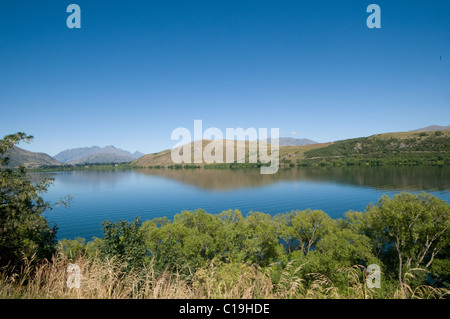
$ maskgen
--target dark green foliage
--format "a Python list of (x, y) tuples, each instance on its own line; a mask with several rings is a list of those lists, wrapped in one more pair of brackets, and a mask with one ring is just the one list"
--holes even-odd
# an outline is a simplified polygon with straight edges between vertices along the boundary
[[(143, 230), (146, 235), (147, 244), (160, 271), (167, 268), (188, 274), (205, 265), (214, 258), (227, 262), (245, 262), (264, 267), (272, 265), (272, 271), (282, 271), (289, 262), (294, 262), (296, 268), (301, 266), (298, 274), (320, 273), (327, 276), (337, 284), (341, 283), (345, 287), (345, 276), (336, 273), (336, 270), (357, 265), (367, 266), (372, 263), (380, 266), (385, 280), (402, 282), (404, 273), (418, 267), (424, 270), (408, 283), (416, 286), (433, 280), (435, 285), (440, 287), (448, 284), (448, 273), (443, 270), (449, 262), (445, 253), (448, 249), (449, 233), (449, 205), (435, 197), (425, 193), (418, 195), (403, 193), (392, 198), (382, 197), (376, 206), (369, 205), (366, 212), (348, 212), (344, 219), (331, 219), (324, 211), (314, 210), (296, 211), (275, 216), (254, 212), (244, 216), (238, 211), (227, 211), (217, 215), (212, 215), (200, 210), (176, 215), (172, 222), (166, 219), (147, 221), (143, 224)], [(281, 275), (273, 273), (274, 280)], [(437, 266), (431, 267), (435, 261)], [(279, 266), (273, 268), (274, 263)]]
[(283, 252), (282, 248), (278, 241), (276, 224), (269, 214), (251, 213), (245, 218), (237, 211), (227, 211), (217, 215), (208, 214), (202, 210), (191, 212), (186, 211), (174, 217), (173, 222), (157, 220), (147, 221), (143, 224), (143, 229), (146, 234), (147, 243), (158, 270), (163, 271), (166, 267), (187, 273), (201, 267), (214, 258), (218, 258), (223, 261), (246, 261), (263, 266), (279, 259)]
[(312, 274), (320, 274), (327, 277), (339, 289), (348, 289), (348, 277), (343, 270), (359, 265), (359, 275), (363, 277), (363, 269), (372, 263), (380, 266), (382, 273), (383, 289), (376, 292), (376, 296), (384, 296), (390, 291), (397, 289), (398, 284), (404, 282), (404, 274), (414, 272), (414, 278), (408, 276), (408, 284), (412, 289), (426, 283), (438, 287), (448, 287), (449, 283), (449, 204), (429, 194), (416, 194), (402, 193), (391, 198), (383, 196), (376, 205), (369, 205), (365, 212), (347, 212), (344, 219), (332, 219), (325, 212), (318, 210), (295, 211), (274, 216), (258, 212), (251, 212), (245, 216), (238, 210), (225, 211), (219, 214), (209, 214), (202, 210), (185, 211), (170, 220), (165, 217), (146, 221), (140, 226), (139, 218), (132, 222), (104, 223), (104, 238), (88, 243), (84, 249), (82, 240), (62, 242), (65, 250), (73, 255), (97, 250), (105, 257), (113, 257), (128, 263), (128, 269), (141, 267), (151, 260), (157, 275), (169, 270), (188, 278), (199, 269), (204, 269), (214, 260), (233, 269), (244, 264), (252, 264), (270, 272), (270, 278), (274, 284), (279, 284), (281, 279), (287, 276), (299, 276), (307, 286), (313, 284), (315, 278)]
[(199, 165), (191, 164), (186, 164), (188, 165), (183, 165), (183, 168), (186, 169), (196, 169), (201, 167)]
[(140, 267), (149, 261), (148, 255), (143, 232), (141, 229), (141, 223), (138, 217), (132, 222), (130, 222), (123, 220), (113, 223), (109, 221), (102, 222), (104, 236), (100, 246), (100, 252), (103, 257), (110, 258), (117, 258), (127, 264), (125, 271)]
[(406, 272), (413, 268), (421, 268), (429, 271), (431, 266), (436, 259), (446, 258), (450, 243), (450, 205), (436, 197), (426, 193), (417, 194), (401, 193), (390, 198), (386, 195), (381, 197), (377, 204), (368, 206), (365, 214), (350, 213), (346, 216), (352, 229), (371, 238), (374, 253), (389, 267), (396, 270), (397, 279), (402, 283)]
[(325, 212), (318, 210), (312, 210), (308, 209), (304, 211), (296, 211), (286, 214), (276, 216), (275, 219), (279, 225), (278, 229), (281, 239), (286, 243), (285, 246), (288, 252), (299, 250), (305, 254), (314, 249), (319, 240), (327, 234), (336, 230), (335, 221), (330, 218)]
[(447, 252), (445, 259), (444, 257), (436, 259), (433, 263), (432, 267), (431, 268), (431, 284), (436, 287), (445, 287), (446, 289), (450, 289), (450, 258), (448, 255), (448, 249)]
[(450, 165), (450, 136), (442, 134), (444, 133), (430, 135), (423, 132), (414, 137), (404, 138), (402, 139), (393, 137), (385, 139), (370, 137), (360, 138), (338, 141), (333, 144), (326, 147), (315, 149), (305, 152), (305, 159), (298, 162), (297, 165), (302, 166), (308, 165), (327, 166), (351, 166), (355, 165), (364, 166), (439, 166)]
[[(244, 219), (242, 219), (235, 230), (236, 235), (233, 235), (241, 240), (242, 251), (246, 253), (243, 256), (244, 260), (263, 266), (267, 266), (273, 262), (280, 261), (282, 258), (284, 252), (282, 246), (279, 242), (278, 231), (278, 225), (269, 214), (265, 214), (258, 212), (252, 212)], [(237, 246), (236, 249), (240, 249)]]
[(230, 169), (251, 168), (259, 168), (263, 166), (268, 166), (271, 164), (264, 164), (260, 162), (254, 163), (247, 163), (249, 162), (242, 163), (234, 162), (232, 163), (221, 163), (205, 164), (204, 167), (206, 169)]
[(53, 181), (50, 179), (46, 179), (34, 186), (27, 178), (25, 169), (22, 167), (14, 169), (4, 167), (8, 162), (8, 158), (4, 156), (5, 152), (21, 141), (29, 142), (33, 138), (22, 133), (5, 136), (0, 142), (0, 267), (9, 264), (13, 266), (20, 266), (24, 258), (38, 260), (45, 258), (51, 258), (55, 251), (56, 237), (57, 226), (50, 227), (47, 221), (42, 215), (46, 210), (51, 210), (51, 204), (43, 200), (40, 195), (46, 191)]

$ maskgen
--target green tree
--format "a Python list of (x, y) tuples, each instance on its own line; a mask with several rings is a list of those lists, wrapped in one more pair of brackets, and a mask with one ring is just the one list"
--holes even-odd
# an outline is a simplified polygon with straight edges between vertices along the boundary
[(244, 246), (247, 236), (241, 229), (244, 229), (243, 224), (245, 223), (244, 218), (242, 214), (239, 210), (230, 210), (220, 213), (218, 216), (221, 221), (223, 226), (221, 234), (223, 239), (222, 253), (221, 257), (225, 260), (240, 262), (244, 261), (246, 259), (247, 253)]
[(275, 261), (279, 261), (283, 257), (284, 253), (283, 247), (279, 242), (277, 224), (270, 215), (259, 212), (250, 212), (237, 226), (236, 231), (241, 234), (242, 242), (242, 248), (245, 255), (244, 260), (264, 267)]
[(190, 273), (196, 269), (203, 266), (215, 257), (227, 259), (231, 253), (227, 244), (227, 236), (230, 235), (225, 232), (225, 225), (217, 215), (208, 214), (204, 211), (200, 209), (192, 212), (188, 211), (184, 211), (174, 217), (173, 222), (160, 218), (145, 222), (142, 227), (145, 234), (146, 241), (152, 257), (155, 261), (155, 265), (158, 271), (162, 271), (168, 268), (186, 273)]
[(45, 179), (34, 185), (28, 180), (25, 167), (11, 168), (6, 165), (9, 163), (8, 151), (21, 141), (26, 142), (30, 142), (33, 137), (21, 132), (5, 136), (0, 142), (0, 267), (8, 264), (19, 267), (24, 257), (29, 259), (34, 255), (36, 261), (45, 258), (50, 258), (55, 251), (56, 237), (57, 226), (50, 227), (48, 221), (42, 216), (44, 212), (51, 209), (52, 205), (41, 197), (41, 194), (46, 192), (48, 188), (52, 183), (53, 179)]
[(149, 260), (144, 234), (141, 229), (141, 224), (140, 220), (137, 216), (134, 221), (130, 222), (123, 220), (113, 223), (109, 221), (105, 221), (102, 223), (104, 236), (102, 239), (100, 247), (100, 252), (103, 257), (112, 258), (118, 258), (119, 261), (126, 262), (126, 266), (124, 270), (130, 270), (134, 268), (138, 268), (144, 266)]
[(332, 232), (327, 233), (317, 245), (315, 252), (316, 256), (320, 257), (320, 272), (331, 276), (334, 271), (344, 267), (350, 267), (356, 265), (362, 265), (367, 266), (373, 263), (377, 264), (381, 266), (381, 262), (373, 255), (370, 243), (370, 238), (364, 235), (358, 234), (347, 228), (342, 229), (336, 229)]
[(324, 212), (320, 210), (314, 210), (308, 209), (303, 211), (294, 211), (289, 214), (277, 217), (277, 219), (281, 218), (280, 224), (281, 238), (285, 240), (287, 244), (289, 252), (299, 249), (305, 254), (309, 253), (315, 246), (323, 236), (335, 228), (335, 222)]
[(404, 271), (413, 268), (429, 268), (437, 256), (448, 248), (450, 239), (450, 205), (444, 201), (430, 194), (424, 193), (419, 194), (401, 193), (390, 198), (386, 195), (382, 196), (376, 205), (369, 205), (366, 211), (367, 225), (368, 229), (367, 234), (375, 240), (377, 246), (383, 249), (384, 257), (396, 256), (398, 281), (402, 284)]

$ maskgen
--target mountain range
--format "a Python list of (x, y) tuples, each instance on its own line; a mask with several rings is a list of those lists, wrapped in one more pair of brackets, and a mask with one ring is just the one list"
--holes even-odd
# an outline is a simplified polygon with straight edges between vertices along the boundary
[[(305, 138), (299, 139), (288, 137), (280, 137), (279, 139), (278, 137), (279, 146), (299, 146), (308, 145), (317, 144), (319, 143)], [(266, 139), (267, 143), (271, 143), (271, 138)]]
[(441, 131), (450, 130), (450, 125), (446, 126), (432, 125), (419, 129), (413, 131), (415, 131), (419, 132), (432, 131)]
[[(145, 155), (140, 152), (131, 153), (111, 145), (104, 147), (97, 146), (69, 149), (63, 151), (52, 157), (47, 154), (28, 151), (20, 148), (16, 146), (7, 152), (4, 156), (9, 157), (9, 162), (8, 167), (17, 167), (21, 165), (27, 168), (37, 168), (45, 166), (49, 166), (72, 165), (90, 163), (120, 163), (131, 162), (132, 165), (144, 167), (153, 166), (165, 166), (173, 164), (170, 157), (171, 150), (164, 150), (157, 153)], [(324, 148), (335, 144), (335, 149), (340, 142), (326, 143), (319, 143), (306, 139), (298, 139), (286, 137), (279, 138), (280, 152), (280, 160), (292, 161), (304, 158), (306, 153), (315, 154), (314, 152), (329, 152)], [(424, 138), (418, 133), (428, 132), (445, 131), (445, 137), (450, 134), (450, 126), (431, 125), (423, 128), (401, 133), (389, 133), (374, 135), (373, 138), (382, 139), (394, 137), (397, 138)], [(362, 148), (358, 143), (354, 145), (355, 149)], [(270, 138), (266, 141), (270, 143)]]
[(105, 147), (93, 146), (91, 147), (77, 148), (65, 150), (57, 154), (53, 158), (61, 163), (75, 165), (75, 164), (96, 163), (117, 163), (130, 162), (144, 155), (144, 154), (139, 152), (131, 153), (127, 151), (117, 148), (111, 145)]
[(101, 147), (97, 146), (71, 149), (66, 150), (59, 153), (53, 157), (45, 153), (31, 152), (15, 146), (14, 148), (7, 151), (4, 156), (10, 158), (7, 167), (14, 167), (23, 166), (27, 168), (37, 168), (47, 166), (54, 166), (69, 165), (84, 164), (88, 163), (92, 164), (103, 163), (121, 163), (130, 162), (143, 156), (144, 154), (140, 152), (131, 153), (127, 151), (111, 146)]

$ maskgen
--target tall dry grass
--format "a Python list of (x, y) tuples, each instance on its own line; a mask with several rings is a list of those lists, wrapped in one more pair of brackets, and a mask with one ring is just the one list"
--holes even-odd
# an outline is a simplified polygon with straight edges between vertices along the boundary
[[(152, 264), (138, 271), (123, 271), (125, 264), (113, 259), (105, 260), (93, 257), (79, 257), (73, 260), (64, 255), (60, 255), (33, 267), (33, 260), (25, 260), (24, 266), (20, 269), (0, 272), (0, 298), (79, 299), (245, 299), (332, 298), (340, 299), (345, 298), (371, 299), (375, 290), (368, 289), (365, 283), (365, 278), (360, 266), (344, 268), (337, 271), (346, 275), (348, 288), (340, 291), (329, 278), (321, 274), (309, 274), (303, 279), (299, 274), (302, 266), (295, 268), (292, 262), (286, 266), (277, 284), (273, 284), (270, 278), (270, 268), (265, 270), (255, 266), (246, 264), (238, 265), (225, 265), (213, 261), (208, 265), (187, 276), (167, 271), (162, 274), (156, 274)], [(406, 273), (404, 284), (388, 295), (388, 298), (442, 298), (449, 295), (449, 291), (426, 286), (411, 288), (407, 279), (413, 277), (413, 273)], [(67, 268), (73, 262), (80, 267), (82, 276), (80, 288), (69, 288), (66, 282), (69, 275)]]

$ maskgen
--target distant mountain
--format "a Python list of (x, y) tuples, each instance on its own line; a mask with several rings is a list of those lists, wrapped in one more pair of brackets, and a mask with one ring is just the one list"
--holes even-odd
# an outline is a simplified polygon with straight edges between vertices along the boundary
[(418, 132), (429, 131), (441, 131), (450, 130), (450, 125), (446, 126), (432, 125), (430, 126), (419, 129), (415, 130), (412, 130)]
[(145, 154), (138, 151), (136, 151), (136, 152), (131, 155), (135, 158), (133, 159), (137, 159), (145, 155)]
[[(279, 146), (299, 146), (308, 145), (317, 144), (319, 143), (305, 138), (299, 139), (288, 137), (280, 137), (279, 140)], [(269, 137), (266, 142), (271, 143), (271, 139)]]
[(66, 164), (76, 165), (77, 164), (84, 164), (88, 163), (92, 164), (97, 163), (119, 163), (130, 162), (134, 160), (134, 158), (133, 157), (114, 154), (108, 153), (94, 153), (96, 154), (89, 155), (85, 157), (75, 160), (66, 162)]
[(43, 166), (49, 165), (54, 166), (58, 166), (62, 164), (47, 154), (43, 153), (37, 153), (25, 150), (15, 146), (14, 148), (7, 151), (5, 157), (9, 157), (9, 163), (6, 167), (16, 167), (23, 166), (27, 168), (37, 168)]
[(69, 164), (98, 163), (115, 163), (130, 162), (142, 156), (143, 154), (139, 152), (131, 153), (127, 151), (111, 146), (102, 147), (96, 146), (80, 148), (69, 149), (61, 152), (52, 157), (62, 163)]

